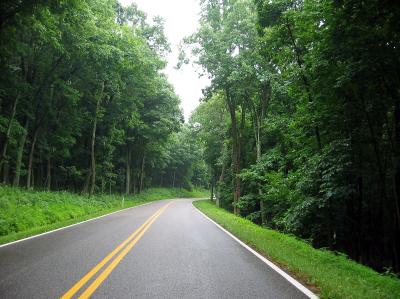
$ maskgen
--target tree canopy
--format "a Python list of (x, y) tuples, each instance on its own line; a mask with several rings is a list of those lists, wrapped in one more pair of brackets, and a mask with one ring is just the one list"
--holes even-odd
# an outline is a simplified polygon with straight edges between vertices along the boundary
[(164, 30), (164, 20), (158, 16), (151, 20), (135, 4), (125, 7), (114, 0), (28, 1), (2, 1), (0, 6), (0, 179), (3, 184), (30, 189), (67, 190), (91, 195), (95, 193), (136, 193), (152, 186), (179, 187), (208, 186), (218, 205), (260, 224), (305, 239), (316, 247), (334, 250), (381, 271), (400, 272), (400, 50), (400, 8), (396, 1), (312, 0), (201, 0), (199, 28), (182, 42), (181, 63), (197, 63), (212, 83), (204, 91), (202, 102), (186, 124), (179, 106), (180, 100), (163, 72), (170, 49)]
[(368, 1), (216, 0), (202, 0), (201, 5), (201, 17), (199, 30), (185, 40), (185, 51), (195, 57), (194, 62), (201, 66), (212, 82), (205, 94), (204, 101), (190, 119), (205, 147), (205, 160), (211, 170), (210, 176), (217, 202), (225, 208), (263, 225), (296, 235), (311, 242), (315, 247), (324, 247), (347, 254), (352, 258), (380, 270), (400, 271), (400, 168), (399, 159), (400, 147), (399, 30), (400, 9), (393, 1)]
[[(1, 61), (0, 84), (1, 179), (3, 183), (29, 188), (68, 190), (92, 194), (96, 192), (138, 192), (150, 186), (173, 186), (190, 188), (195, 183), (201, 184), (205, 178), (194, 177), (191, 160), (184, 165), (177, 165), (176, 157), (167, 153), (175, 146), (181, 151), (187, 150), (182, 139), (186, 134), (182, 128), (183, 117), (179, 107), (180, 101), (163, 72), (170, 47), (163, 31), (163, 21), (159, 16), (148, 22), (146, 15), (135, 4), (125, 7), (113, 0), (91, 1), (93, 0), (54, 3), (49, 1), (10, 1), (2, 3), (0, 57)], [(170, 176), (176, 173), (176, 180), (162, 180), (162, 174)], [(197, 155), (194, 151), (181, 154)]]

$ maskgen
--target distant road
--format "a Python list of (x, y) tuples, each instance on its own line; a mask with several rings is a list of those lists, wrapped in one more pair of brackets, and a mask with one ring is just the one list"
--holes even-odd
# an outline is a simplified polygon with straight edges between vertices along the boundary
[(193, 207), (190, 200), (180, 200), (160, 201), (130, 209), (88, 222), (35, 238), (6, 246), (0, 248), (0, 298), (76, 298), (168, 298), (307, 298), (304, 294), (208, 220)]

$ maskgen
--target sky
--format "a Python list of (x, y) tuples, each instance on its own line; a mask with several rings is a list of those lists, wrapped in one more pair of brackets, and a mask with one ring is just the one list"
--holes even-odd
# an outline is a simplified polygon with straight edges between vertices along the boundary
[(180, 69), (176, 71), (175, 67), (177, 63), (178, 51), (178, 46), (183, 38), (195, 32), (198, 27), (199, 12), (200, 12), (199, 0), (118, 0), (122, 5), (126, 6), (134, 2), (137, 4), (139, 9), (145, 12), (150, 20), (155, 16), (161, 16), (165, 21), (165, 33), (171, 45), (172, 52), (168, 58), (168, 65), (165, 71), (170, 83), (173, 84), (176, 94), (181, 98), (181, 107), (184, 113), (185, 119), (188, 120), (190, 114), (199, 104), (199, 100), (202, 96), (202, 89), (209, 85), (209, 80), (204, 77), (199, 78), (198, 74), (195, 70), (199, 68), (191, 64), (185, 65)]

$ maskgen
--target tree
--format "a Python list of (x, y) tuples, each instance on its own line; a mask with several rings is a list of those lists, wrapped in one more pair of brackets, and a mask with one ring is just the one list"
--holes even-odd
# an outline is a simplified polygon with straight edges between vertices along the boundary
[[(242, 1), (203, 1), (201, 5), (202, 9), (199, 31), (187, 39), (185, 43), (193, 45), (192, 53), (198, 57), (197, 63), (200, 64), (209, 75), (212, 81), (213, 89), (217, 90), (224, 93), (225, 100), (231, 121), (232, 156), (233, 184), (233, 205), (235, 214), (240, 214), (240, 210), (238, 204), (240, 199), (241, 189), (239, 174), (241, 169), (241, 131), (244, 127), (247, 95), (240, 88), (248, 76), (247, 75), (254, 66), (248, 60), (256, 39), (255, 20), (255, 16), (252, 1), (240, 0)], [(237, 110), (240, 106), (239, 124), (238, 121)]]

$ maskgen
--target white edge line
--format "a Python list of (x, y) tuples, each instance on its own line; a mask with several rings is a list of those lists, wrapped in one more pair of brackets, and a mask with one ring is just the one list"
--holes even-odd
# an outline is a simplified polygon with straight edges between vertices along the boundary
[(283, 277), (294, 286), (304, 294), (308, 297), (312, 299), (318, 299), (319, 297), (295, 279), (280, 268), (263, 256), (250, 247), (220, 225), (210, 218), (197, 208), (193, 204), (192, 200), (192, 206), (201, 214), (207, 219), (216, 225), (220, 229), (253, 254)]
[(38, 237), (56, 232), (62, 230), (75, 226), (88, 222), (101, 218), (117, 213), (125, 211), (131, 209), (147, 205), (156, 202), (164, 200), (172, 200), (170, 199), (163, 199), (161, 200), (156, 200), (145, 203), (131, 207), (119, 210), (106, 214), (93, 218), (76, 223), (66, 226), (62, 227), (42, 233), (28, 237), (14, 241), (0, 245), (0, 248), (4, 247), (21, 242)]

